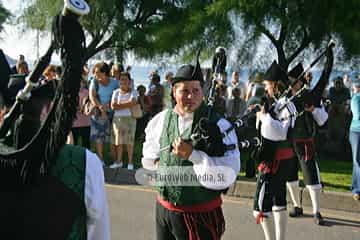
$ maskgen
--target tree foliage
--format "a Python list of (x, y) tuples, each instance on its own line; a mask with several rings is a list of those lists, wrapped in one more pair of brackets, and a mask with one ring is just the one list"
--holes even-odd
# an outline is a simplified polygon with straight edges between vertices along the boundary
[[(185, 54), (190, 51), (201, 48), (205, 49), (216, 46), (221, 42), (232, 40), (230, 35), (225, 33), (224, 29), (231, 29), (231, 23), (226, 15), (218, 16), (216, 20), (207, 14), (210, 0), (153, 0), (149, 1), (141, 0), (88, 0), (91, 10), (90, 14), (81, 18), (82, 23), (88, 35), (87, 58), (88, 58), (105, 49), (114, 48), (120, 53), (120, 62), (122, 56), (127, 52), (131, 51), (138, 57), (147, 59), (166, 54), (170, 55)], [(42, 0), (34, 0), (32, 4), (27, 7), (22, 16), (25, 20), (30, 28), (42, 30), (49, 29), (52, 17), (60, 10), (63, 0), (57, 0), (52, 1)], [(204, 21), (208, 24), (203, 25)]]
[(11, 15), (11, 14), (8, 10), (4, 8), (1, 2), (0, 3), (0, 33), (3, 29), (3, 25), (6, 21)]
[[(285, 70), (293, 60), (305, 49), (310, 46), (317, 48), (321, 46), (325, 43), (332, 37), (338, 38), (343, 45), (347, 57), (359, 55), (360, 51), (360, 46), (358, 43), (360, 39), (360, 35), (356, 28), (359, 26), (360, 5), (360, 1), (352, 0), (348, 1), (336, 0), (261, 0), (217, 0), (212, 3), (213, 14), (211, 15), (215, 18), (220, 14), (230, 13), (237, 18), (241, 19), (242, 26), (234, 26), (234, 28), (240, 28), (245, 35), (246, 39), (244, 42), (245, 49), (241, 49), (243, 55), (248, 54), (247, 49), (251, 50), (250, 54), (254, 55), (254, 45), (259, 44), (259, 40), (261, 36), (265, 36), (276, 50), (279, 63)], [(233, 30), (229, 30), (228, 35), (233, 35)]]
[[(150, 59), (156, 56), (178, 56), (193, 57), (197, 50), (201, 49), (204, 57), (208, 59), (218, 45), (230, 47), (239, 43), (238, 52), (239, 60), (248, 60), (254, 57), (258, 50), (264, 36), (271, 43), (269, 48), (276, 53), (279, 64), (285, 69), (300, 55), (311, 46), (316, 49), (323, 46), (331, 37), (336, 37), (342, 45), (346, 58), (357, 56), (360, 52), (360, 34), (358, 30), (360, 13), (360, 1), (356, 0), (315, 0), (183, 0), (88, 0), (91, 10), (90, 14), (81, 19), (88, 36), (87, 54), (88, 58), (105, 49), (114, 48), (120, 59), (128, 52), (134, 53), (136, 57)], [(34, 0), (32, 4), (26, 9), (23, 16), (28, 24), (32, 28), (43, 30), (50, 24), (51, 18), (60, 10), (63, 0)], [(264, 57), (273, 59), (275, 57), (266, 55), (267, 51)], [(240, 30), (241, 36), (235, 35)]]

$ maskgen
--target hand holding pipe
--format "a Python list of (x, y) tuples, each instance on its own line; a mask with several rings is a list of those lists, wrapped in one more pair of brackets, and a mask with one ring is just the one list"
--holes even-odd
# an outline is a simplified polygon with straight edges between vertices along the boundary
[[(303, 115), (305, 111), (305, 109), (300, 112), (296, 112), (289, 114), (291, 115), (278, 119), (281, 121), (285, 121), (289, 119), (294, 117), (298, 117)], [(323, 104), (324, 107), (326, 107), (330, 105), (332, 104), (330, 103), (332, 103), (330, 99), (326, 99), (324, 103)]]
[(261, 110), (261, 106), (260, 104), (256, 104), (254, 108), (250, 111), (244, 115), (240, 118), (236, 120), (235, 120), (233, 124), (238, 128), (244, 126), (246, 122), (251, 115), (255, 114)]
[(257, 147), (261, 145), (261, 142), (259, 138), (258, 137), (254, 137), (254, 138), (247, 140), (239, 141), (239, 150), (246, 149), (252, 147)]

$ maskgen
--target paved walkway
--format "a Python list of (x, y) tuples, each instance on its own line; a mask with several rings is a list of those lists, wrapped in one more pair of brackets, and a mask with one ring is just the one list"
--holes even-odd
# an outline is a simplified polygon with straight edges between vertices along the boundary
[[(360, 213), (360, 201), (353, 200), (351, 193), (344, 193), (328, 191), (325, 190), (321, 195), (321, 208), (337, 210), (345, 211), (349, 212)], [(105, 168), (105, 178), (107, 183), (115, 184), (119, 184), (138, 185), (135, 179), (135, 171), (129, 171), (123, 168), (119, 169), (113, 169)], [(236, 181), (229, 189), (226, 196), (245, 198), (251, 199), (254, 195), (256, 183), (249, 181)], [(311, 207), (311, 202), (308, 191), (305, 187), (301, 192), (302, 201), (304, 207)], [(150, 189), (152, 187), (147, 187)]]

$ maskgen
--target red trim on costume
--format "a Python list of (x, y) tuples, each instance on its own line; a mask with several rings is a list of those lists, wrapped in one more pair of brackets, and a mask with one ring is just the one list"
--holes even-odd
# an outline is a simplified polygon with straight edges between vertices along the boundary
[(261, 172), (266, 173), (270, 173), (271, 171), (271, 165), (273, 164), (264, 163), (266, 162), (261, 162), (258, 166), (258, 171)]
[(285, 160), (292, 159), (290, 158), (294, 157), (294, 152), (292, 148), (281, 148), (276, 151), (274, 159), (272, 163), (261, 162), (258, 167), (258, 171), (260, 171), (264, 173), (270, 173), (275, 174), (277, 171), (279, 167), (280, 161)]
[(309, 138), (298, 138), (294, 139), (294, 141), (296, 144), (300, 143), (304, 144), (304, 160), (307, 161), (313, 159), (313, 158), (315, 154), (315, 142), (313, 137)]
[(260, 211), (256, 218), (256, 224), (260, 224), (264, 217), (265, 219), (266, 215), (263, 215), (265, 214), (261, 211)]
[(292, 158), (294, 156), (294, 152), (292, 148), (281, 148), (276, 151), (274, 159), (277, 160), (284, 160)]
[(165, 208), (171, 211), (182, 212), (182, 213), (187, 212), (199, 212), (197, 213), (204, 212), (208, 212), (213, 210), (221, 206), (222, 202), (222, 200), (220, 196), (208, 202), (200, 204), (187, 206), (177, 206), (172, 203), (165, 200), (161, 198), (161, 197), (158, 193), (157, 197), (157, 201)]

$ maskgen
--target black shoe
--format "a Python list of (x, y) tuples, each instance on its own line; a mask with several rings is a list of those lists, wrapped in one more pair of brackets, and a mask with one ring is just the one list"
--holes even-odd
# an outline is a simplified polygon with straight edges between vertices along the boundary
[(292, 217), (298, 217), (303, 215), (303, 209), (299, 207), (293, 207), (289, 212), (289, 216)]
[(314, 218), (315, 224), (320, 225), (324, 225), (324, 220), (320, 213), (321, 212), (317, 212), (314, 216)]

